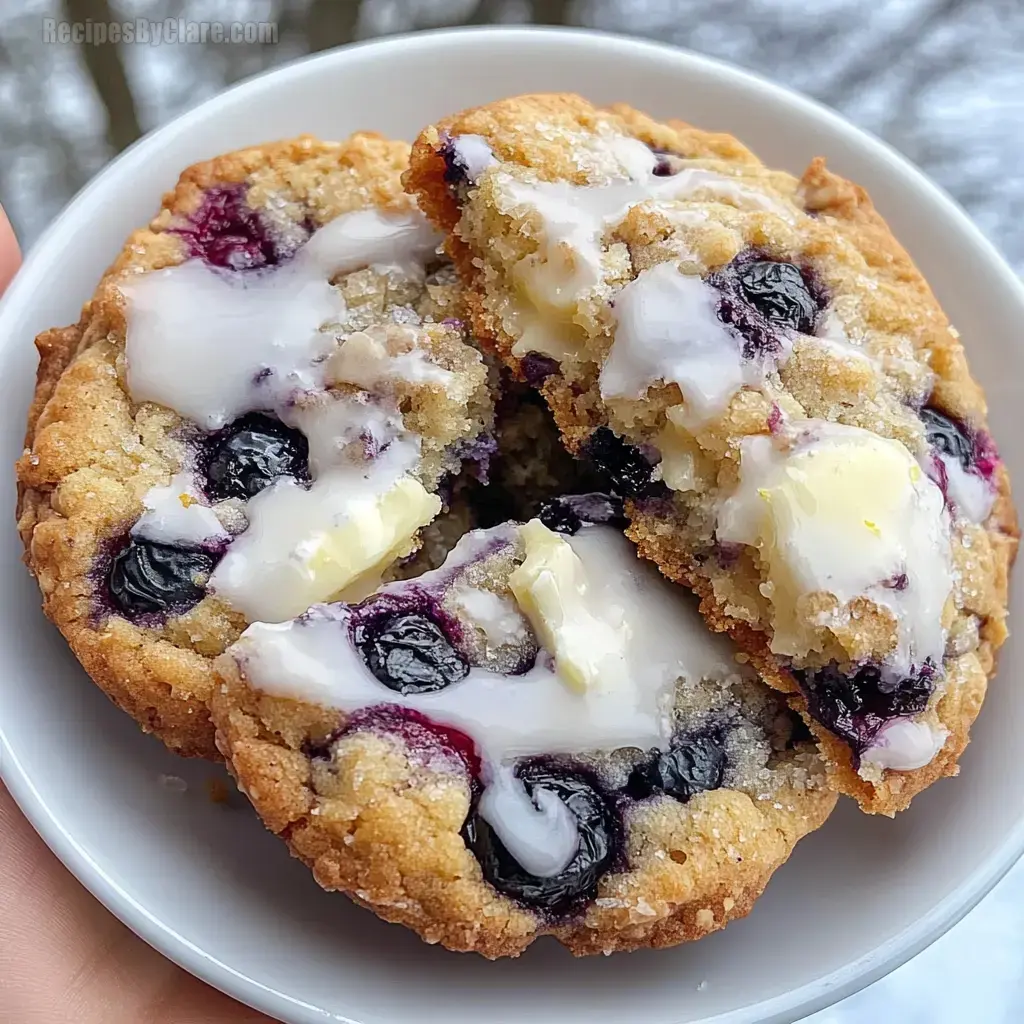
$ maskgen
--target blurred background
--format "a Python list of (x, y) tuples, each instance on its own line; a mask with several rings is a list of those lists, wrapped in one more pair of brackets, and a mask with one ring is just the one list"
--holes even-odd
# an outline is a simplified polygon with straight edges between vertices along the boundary
[[(84, 183), (133, 140), (235, 81), (310, 52), (393, 33), (461, 24), (530, 23), (586, 26), (667, 41), (734, 62), (815, 97), (894, 145), (953, 195), (1020, 272), (1024, 265), (1024, 0), (0, 0), (0, 198), (26, 248)], [(1022, 864), (964, 921), (914, 961), (862, 993), (808, 1020), (814, 1024), (1017, 1024), (1024, 1017), (1024, 868)], [(248, 39), (147, 45), (114, 45), (100, 40), (94, 27), (138, 19), (249, 24)], [(89, 39), (62, 38), (60, 25), (94, 26)]]
[[(310, 52), (381, 35), (457, 24), (526, 23), (580, 25), (670, 41), (747, 67), (817, 98), (893, 144), (955, 196), (1019, 271), (1024, 266), (1024, 57), (1024, 0), (0, 0), (0, 197), (24, 243), (30, 243), (74, 193), (114, 155), (144, 133), (241, 78)], [(156, 23), (168, 18), (194, 22), (245, 22), (263, 40), (129, 45), (55, 39), (43, 21), (100, 25), (141, 19)]]

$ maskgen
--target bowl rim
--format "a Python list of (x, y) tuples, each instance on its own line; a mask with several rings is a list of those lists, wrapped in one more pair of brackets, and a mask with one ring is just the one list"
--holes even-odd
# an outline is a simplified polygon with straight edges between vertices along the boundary
[[(303, 56), (245, 78), (142, 136), (111, 161), (78, 191), (26, 253), (24, 263), (0, 301), (0, 338), (17, 335), (4, 329), (32, 304), (45, 279), (45, 267), (59, 255), (59, 238), (65, 226), (114, 178), (126, 175), (137, 161), (168, 138), (236, 99), (238, 93), (266, 87), (268, 81), (317, 73), (317, 66), (351, 59), (354, 53), (375, 49), (395, 53), (421, 47), (432, 48), (465, 36), (502, 36), (512, 40), (569, 39), (606, 48), (625, 48), (669, 56), (703, 74), (766, 90), (792, 108), (825, 123), (865, 153), (907, 179), (937, 203), (947, 221), (969, 236), (1002, 290), (1009, 292), (1024, 312), (1024, 283), (951, 196), (887, 143), (822, 104), (745, 68), (677, 46), (596, 29), (546, 26), (463, 26), (410, 32), (352, 43), (324, 53)], [(148, 944), (188, 972), (252, 1008), (291, 1021), (296, 1012), (345, 1024), (361, 1024), (353, 1018), (327, 1011), (279, 991), (235, 969), (193, 943), (151, 913), (95, 861), (54, 813), (18, 759), (17, 747), (0, 722), (0, 776), (28, 821), (60, 861), (105, 907)], [(704, 1019), (703, 1024), (781, 1024), (803, 1018), (877, 981), (911, 959), (961, 920), (1005, 875), (1024, 852), (1023, 818), (954, 891), (912, 924), (871, 951), (833, 971), (784, 994)]]

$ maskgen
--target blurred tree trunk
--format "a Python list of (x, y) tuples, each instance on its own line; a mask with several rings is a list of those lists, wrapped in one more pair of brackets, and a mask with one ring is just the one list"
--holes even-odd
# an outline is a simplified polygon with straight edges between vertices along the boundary
[(532, 13), (531, 19), (535, 24), (558, 25), (567, 25), (572, 23), (571, 13), (572, 0), (531, 0), (530, 4)]
[(324, 50), (350, 42), (354, 40), (360, 17), (361, 0), (311, 0), (306, 17), (306, 35), (309, 52)]
[[(108, 43), (97, 45), (86, 43), (79, 46), (82, 60), (94, 83), (98, 95), (106, 111), (107, 119), (106, 139), (114, 152), (120, 152), (140, 136), (141, 132), (134, 100), (121, 57), (119, 46)], [(106, 0), (63, 0), (63, 8), (68, 21), (81, 23), (87, 21), (109, 23), (116, 20)]]

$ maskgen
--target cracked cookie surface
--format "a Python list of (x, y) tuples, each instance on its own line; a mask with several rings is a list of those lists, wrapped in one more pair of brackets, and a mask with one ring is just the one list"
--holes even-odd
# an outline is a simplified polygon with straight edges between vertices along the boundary
[(695, 589), (709, 624), (734, 636), (762, 674), (804, 713), (829, 763), (833, 784), (870, 811), (893, 814), (936, 778), (955, 773), (1006, 633), (1007, 576), (1019, 538), (1008, 478), (986, 427), (984, 394), (969, 373), (963, 345), (920, 274), (862, 191), (815, 160), (800, 179), (765, 167), (737, 140), (677, 122), (659, 123), (623, 105), (601, 111), (575, 95), (542, 95), (506, 100), (455, 115), (426, 129), (415, 143), (406, 185), (441, 230), (469, 292), (475, 328), (514, 372), (545, 394), (569, 448), (596, 464), (627, 503), (629, 534), (666, 575)]

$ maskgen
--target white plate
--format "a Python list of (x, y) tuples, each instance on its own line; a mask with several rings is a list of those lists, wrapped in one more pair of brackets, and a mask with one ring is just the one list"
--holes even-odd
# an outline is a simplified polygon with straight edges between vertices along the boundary
[[(411, 934), (320, 890), (249, 812), (214, 806), (201, 791), (209, 766), (181, 762), (143, 735), (90, 685), (56, 633), (42, 618), (35, 586), (20, 566), (18, 540), (10, 529), (2, 537), (3, 642), (0, 658), (0, 752), (4, 779), (39, 832), (70, 869), (123, 921), (172, 959), (225, 992), (292, 1023), (312, 1021), (601, 1024), (641, 1019), (647, 1023), (789, 1021), (848, 994), (894, 968), (948, 928), (986, 892), (1024, 849), (1024, 779), (1018, 758), (1024, 710), (1020, 646), (1011, 642), (957, 779), (937, 784), (894, 822), (861, 816), (846, 801), (826, 827), (800, 845), (749, 918), (694, 946), (576, 961), (550, 940), (539, 943), (518, 961), (491, 963), (423, 945)], [(146, 222), (185, 165), (238, 146), (305, 131), (336, 138), (366, 127), (409, 139), (428, 120), (459, 108), (526, 91), (576, 90), (599, 102), (625, 100), (649, 112), (735, 133), (770, 163), (798, 172), (814, 154), (866, 187), (927, 275), (964, 337), (975, 372), (989, 390), (993, 428), (1016, 479), (1024, 479), (1024, 447), (1017, 428), (1024, 401), (1024, 289), (953, 202), (894, 153), (821, 107), (738, 70), (674, 49), (594, 33), (515, 30), (428, 33), (353, 47), (284, 68), (226, 92), (138, 143), (85, 189), (38, 243), (0, 308), (4, 465), (19, 453), (35, 363), (30, 339), (43, 328), (71, 321), (131, 229)], [(182, 794), (159, 785), (160, 773), (184, 776), (191, 786)], [(4, 509), (14, 507), (12, 475), (3, 473)]]

